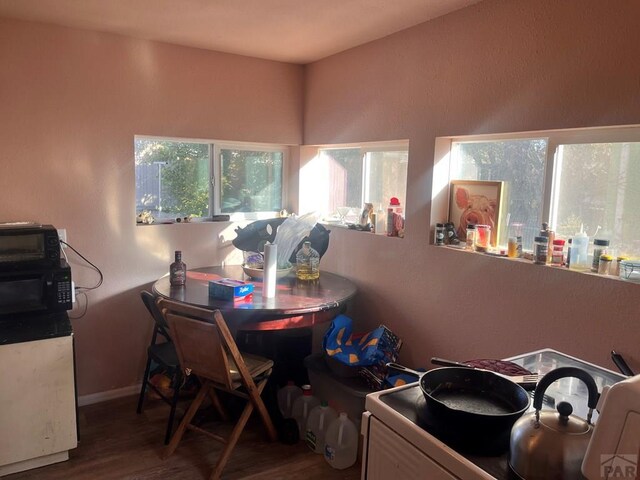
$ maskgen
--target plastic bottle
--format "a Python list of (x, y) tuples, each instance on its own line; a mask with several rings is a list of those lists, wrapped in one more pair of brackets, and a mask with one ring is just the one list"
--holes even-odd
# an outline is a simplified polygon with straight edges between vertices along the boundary
[(533, 255), (534, 263), (540, 265), (544, 265), (547, 263), (548, 249), (548, 238), (542, 235), (534, 237), (533, 251)]
[(303, 394), (302, 389), (295, 385), (291, 379), (287, 384), (287, 385), (278, 390), (277, 397), (279, 410), (284, 418), (292, 418), (292, 410), (295, 400)]
[(175, 251), (175, 260), (170, 266), (170, 286), (184, 286), (186, 279), (186, 264), (182, 260), (181, 251)]
[(319, 454), (323, 454), (325, 450), (325, 438), (328, 427), (338, 416), (336, 412), (333, 408), (329, 407), (327, 401), (322, 401), (320, 405), (313, 408), (309, 414), (307, 421), (305, 440), (310, 449)]
[(302, 388), (303, 395), (297, 398), (294, 403), (292, 410), (292, 416), (296, 421), (298, 425), (299, 435), (303, 440), (306, 429), (306, 425), (309, 414), (312, 409), (320, 404), (320, 402), (316, 397), (312, 395), (311, 385), (303, 385)]
[(572, 239), (571, 249), (569, 263), (569, 269), (577, 271), (587, 271), (591, 268), (588, 259), (588, 254), (589, 238), (581, 227), (581, 231), (575, 235)]
[(356, 463), (358, 446), (358, 431), (352, 421), (348, 418), (346, 413), (342, 412), (337, 419), (331, 423), (326, 433), (325, 440), (325, 458), (332, 467), (338, 469), (344, 469), (349, 467)]
[(302, 248), (296, 253), (296, 275), (299, 280), (314, 280), (318, 279), (320, 275), (319, 268), (319, 262), (320, 258), (318, 252), (311, 247), (311, 242), (305, 241)]
[(382, 209), (382, 205), (380, 205), (376, 213), (376, 222), (375, 233), (378, 234), (384, 235), (385, 233), (386, 221), (386, 212)]

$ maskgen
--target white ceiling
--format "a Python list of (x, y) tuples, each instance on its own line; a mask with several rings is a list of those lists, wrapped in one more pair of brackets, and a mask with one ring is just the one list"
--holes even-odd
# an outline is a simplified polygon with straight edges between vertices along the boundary
[(388, 35), (475, 3), (481, 0), (0, 0), (0, 16), (114, 33), (182, 45), (293, 63), (305, 64)]

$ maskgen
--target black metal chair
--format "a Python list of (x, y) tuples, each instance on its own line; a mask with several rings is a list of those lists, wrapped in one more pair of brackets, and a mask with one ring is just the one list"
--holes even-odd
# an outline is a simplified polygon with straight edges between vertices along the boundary
[[(147, 360), (137, 407), (138, 415), (142, 412), (147, 387), (151, 388), (162, 400), (170, 406), (170, 412), (164, 440), (165, 445), (169, 443), (173, 430), (174, 417), (179, 397), (180, 390), (183, 385), (183, 377), (175, 347), (169, 333), (169, 328), (155, 301), (155, 297), (149, 291), (141, 291), (141, 297), (143, 302), (154, 320), (154, 328), (150, 344), (147, 350)], [(169, 396), (150, 381), (152, 361), (172, 376), (171, 385), (173, 389), (173, 394)], [(164, 337), (165, 341), (158, 344), (158, 336)]]

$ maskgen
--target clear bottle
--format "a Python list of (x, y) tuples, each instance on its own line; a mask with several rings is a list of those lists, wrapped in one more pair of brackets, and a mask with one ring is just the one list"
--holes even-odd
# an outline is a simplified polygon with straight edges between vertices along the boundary
[(186, 265), (182, 260), (182, 256), (181, 251), (175, 251), (175, 260), (170, 266), (170, 286), (184, 286), (186, 281), (186, 273), (187, 269)]
[(593, 259), (591, 269), (592, 272), (598, 272), (599, 268), (599, 264), (600, 258), (603, 254), (608, 254), (607, 249), (609, 246), (609, 240), (603, 239), (594, 239), (594, 246)]
[(523, 256), (523, 241), (522, 236), (516, 236), (516, 249), (517, 254), (516, 257), (518, 258), (522, 258)]
[(383, 235), (385, 234), (386, 222), (386, 212), (382, 209), (382, 205), (380, 205), (376, 213), (376, 222), (375, 233), (378, 234)]
[(313, 408), (309, 414), (307, 422), (305, 440), (311, 450), (318, 454), (323, 454), (325, 451), (325, 442), (326, 432), (330, 424), (338, 417), (337, 413), (333, 408), (329, 407), (327, 401), (322, 401), (320, 405)]
[(434, 244), (437, 246), (441, 246), (445, 245), (445, 228), (443, 223), (437, 223), (435, 229), (435, 233)]
[(311, 247), (311, 242), (305, 241), (302, 248), (296, 253), (296, 275), (299, 280), (315, 280), (320, 277), (319, 266), (320, 257), (317, 251)]
[(303, 385), (302, 390), (303, 394), (295, 400), (292, 409), (292, 416), (296, 421), (298, 426), (299, 436), (300, 439), (304, 439), (304, 433), (305, 435), (307, 421), (309, 414), (314, 407), (319, 405), (320, 401), (316, 397), (312, 395), (311, 385)]
[(598, 274), (603, 275), (608, 275), (611, 266), (613, 261), (613, 257), (610, 255), (606, 254), (602, 254), (600, 257), (598, 267)]
[(571, 249), (569, 263), (569, 269), (576, 271), (588, 271), (590, 267), (588, 259), (588, 254), (589, 238), (585, 232), (581, 229), (581, 231), (575, 235), (572, 239)]
[(356, 463), (358, 446), (358, 431), (352, 421), (348, 418), (346, 413), (342, 412), (337, 419), (330, 424), (325, 437), (325, 458), (332, 467), (338, 469), (344, 469), (349, 467)]
[(470, 250), (473, 251), (474, 249), (476, 230), (476, 225), (474, 224), (470, 224), (467, 226), (466, 233), (466, 250)]
[(287, 385), (278, 390), (277, 397), (279, 410), (284, 418), (292, 418), (292, 411), (294, 402), (298, 397), (302, 396), (303, 392), (301, 388), (295, 385), (293, 381), (289, 379)]
[(508, 240), (508, 252), (507, 254), (509, 258), (517, 258), (517, 249), (518, 245), (516, 237), (509, 237)]

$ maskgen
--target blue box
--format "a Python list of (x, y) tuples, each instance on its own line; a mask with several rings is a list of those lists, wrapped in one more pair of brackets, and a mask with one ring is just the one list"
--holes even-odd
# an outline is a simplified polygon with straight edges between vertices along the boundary
[(238, 280), (223, 278), (224, 279), (209, 281), (209, 296), (218, 299), (234, 301), (248, 296), (252, 294), (254, 290), (254, 284)]

